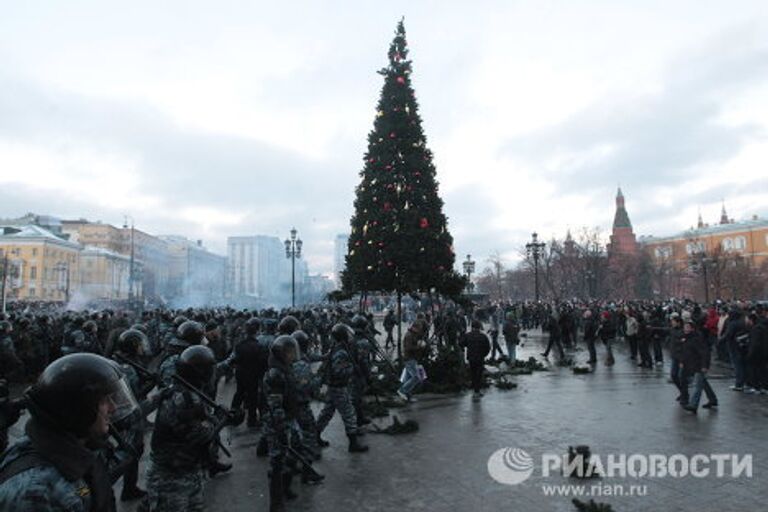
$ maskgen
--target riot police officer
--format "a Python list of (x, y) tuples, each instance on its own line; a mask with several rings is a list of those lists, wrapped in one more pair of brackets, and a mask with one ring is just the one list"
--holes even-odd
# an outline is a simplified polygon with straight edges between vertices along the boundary
[(98, 355), (82, 353), (65, 356), (49, 365), (26, 394), (27, 406), (31, 416), (25, 427), (26, 435), (7, 451), (0, 462), (0, 510), (19, 512), (49, 512), (65, 510), (78, 512), (115, 510), (112, 482), (116, 475), (111, 474), (99, 452), (91, 448), (96, 443), (102, 442), (108, 434), (111, 421), (118, 421), (136, 409), (136, 402), (118, 366), (113, 362)]
[(198, 322), (189, 320), (185, 320), (176, 330), (176, 335), (168, 344), (166, 348), (167, 356), (162, 362), (158, 371), (163, 384), (168, 385), (172, 384), (172, 376), (176, 371), (176, 363), (181, 353), (188, 347), (202, 344), (204, 337), (204, 327)]
[[(169, 397), (161, 403), (156, 416), (153, 434), (151, 439), (150, 466), (147, 473), (148, 495), (147, 505), (152, 512), (202, 511), (204, 506), (203, 490), (204, 470), (210, 457), (210, 446), (216, 436), (216, 420), (210, 407), (203, 402), (199, 396), (185, 388), (174, 385)], [(211, 380), (216, 362), (213, 352), (205, 346), (191, 346), (181, 353), (176, 364), (177, 374), (199, 389)]]
[(368, 329), (369, 325), (367, 319), (362, 315), (358, 314), (353, 317), (350, 322), (351, 326), (354, 331), (354, 338), (350, 346), (350, 354), (353, 359), (354, 371), (351, 382), (350, 389), (352, 401), (356, 413), (357, 421), (357, 425), (361, 427), (371, 422), (365, 417), (363, 405), (365, 393), (367, 392), (368, 384), (370, 377), (371, 355), (372, 349), (370, 340), (368, 338)]
[[(319, 358), (311, 358), (309, 352), (310, 337), (302, 330), (296, 330), (292, 336), (299, 346), (299, 357), (293, 364), (293, 371), (296, 385), (297, 401), (297, 420), (301, 433), (301, 442), (311, 457), (316, 460), (321, 457), (320, 448), (317, 441), (317, 427), (315, 418), (310, 405), (312, 399), (318, 395), (321, 382), (320, 376), (314, 374), (311, 367), (311, 363)], [(305, 473), (304, 481), (309, 477)]]
[(363, 452), (368, 451), (368, 447), (360, 444), (358, 437), (357, 417), (351, 400), (349, 387), (354, 371), (354, 365), (348, 349), (353, 334), (348, 326), (338, 323), (331, 330), (332, 345), (329, 360), (326, 364), (323, 373), (324, 382), (328, 387), (326, 402), (317, 419), (318, 442), (322, 447), (329, 444), (320, 437), (322, 432), (327, 426), (336, 411), (341, 415), (349, 442), (348, 452)]
[[(138, 487), (139, 460), (144, 452), (144, 444), (145, 416), (157, 408), (160, 400), (166, 396), (160, 393), (140, 404), (141, 412), (127, 417), (117, 425), (121, 432), (125, 441), (132, 447), (136, 455), (132, 463), (128, 465), (123, 476), (123, 489), (121, 495), (121, 501), (130, 501), (143, 498), (147, 492)], [(149, 347), (149, 340), (143, 332), (136, 329), (130, 329), (123, 332), (116, 341), (115, 352), (124, 362), (120, 366), (134, 395), (139, 400), (144, 400), (148, 392), (155, 387), (156, 382), (142, 378), (128, 361), (139, 363), (141, 358)]]
[(263, 394), (266, 401), (267, 409), (265, 428), (269, 448), (270, 466), (269, 478), (270, 512), (277, 512), (285, 510), (284, 499), (293, 499), (296, 495), (290, 490), (293, 474), (289, 468), (287, 448), (290, 442), (290, 425), (296, 419), (297, 405), (292, 373), (292, 365), (298, 357), (298, 348), (293, 336), (281, 335), (272, 344), (268, 370), (263, 379)]
[(288, 315), (281, 319), (278, 325), (278, 334), (283, 335), (290, 335), (297, 330), (301, 328), (301, 324), (295, 316), (291, 315)]

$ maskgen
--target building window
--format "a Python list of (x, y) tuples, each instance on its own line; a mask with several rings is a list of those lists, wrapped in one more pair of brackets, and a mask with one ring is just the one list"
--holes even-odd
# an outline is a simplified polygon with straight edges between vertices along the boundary
[(32, 251), (32, 256), (35, 257), (37, 256), (37, 248), (33, 248)]
[(656, 258), (660, 259), (669, 258), (672, 256), (672, 247), (670, 246), (665, 246), (661, 247), (657, 247), (655, 250), (655, 254)]
[(706, 246), (705, 242), (701, 241), (697, 241), (695, 242), (690, 242), (686, 244), (686, 251), (688, 255), (692, 255), (704, 253), (706, 250)]
[(739, 236), (734, 239), (734, 249), (742, 251), (746, 249), (746, 238), (743, 236)]
[(29, 296), (31, 297), (35, 297), (36, 295), (36, 290), (34, 288), (30, 288), (29, 291)]
[(734, 243), (732, 239), (730, 238), (726, 238), (722, 240), (722, 246), (723, 250), (727, 251), (731, 251), (734, 247)]
[(35, 280), (37, 277), (37, 270), (36, 266), (31, 266), (30, 269), (30, 274), (29, 276), (30, 280)]

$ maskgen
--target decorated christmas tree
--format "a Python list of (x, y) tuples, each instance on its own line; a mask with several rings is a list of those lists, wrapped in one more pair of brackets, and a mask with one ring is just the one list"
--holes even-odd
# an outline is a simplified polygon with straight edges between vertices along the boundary
[(378, 72), (385, 78), (378, 105), (373, 129), (370, 133), (360, 183), (356, 190), (355, 211), (351, 224), (346, 270), (342, 278), (346, 291), (395, 291), (399, 293), (434, 290), (451, 296), (460, 293), (464, 279), (453, 270), (455, 258), (452, 238), (447, 228), (447, 220), (442, 211), (443, 203), (439, 196), (433, 156), (427, 145), (411, 80), (411, 63), (409, 59), (404, 26), (401, 20), (388, 52), (389, 65)]

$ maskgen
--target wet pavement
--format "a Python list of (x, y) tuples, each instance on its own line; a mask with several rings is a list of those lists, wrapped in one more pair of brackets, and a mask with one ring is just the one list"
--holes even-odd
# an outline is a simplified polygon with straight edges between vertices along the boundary
[[(711, 382), (720, 400), (719, 410), (700, 410), (696, 416), (684, 411), (675, 403), (676, 390), (667, 382), (668, 366), (646, 370), (637, 368), (629, 359), (622, 342), (617, 345), (615, 367), (603, 365), (604, 352), (598, 351), (600, 362), (594, 374), (574, 375), (570, 368), (558, 367), (550, 355), (551, 371), (510, 378), (519, 388), (507, 391), (491, 388), (480, 402), (473, 401), (470, 393), (423, 396), (405, 408), (391, 410), (401, 418), (419, 421), (419, 433), (397, 436), (367, 434), (364, 439), (372, 447), (368, 454), (348, 454), (341, 420), (336, 416), (324, 435), (332, 443), (316, 467), (327, 476), (324, 484), (312, 487), (296, 485), (299, 497), (287, 505), (290, 511), (374, 510), (379, 511), (574, 511), (570, 496), (546, 496), (544, 486), (583, 485), (586, 492), (630, 492), (629, 486), (648, 486), (643, 496), (592, 496), (595, 501), (612, 504), (614, 511), (758, 511), (766, 509), (768, 462), (765, 422), (768, 415), (768, 395), (746, 395), (728, 390), (727, 368), (715, 366)], [(712, 474), (705, 478), (600, 478), (586, 481), (565, 477), (556, 472), (543, 478), (540, 462), (543, 454), (563, 455), (571, 445), (590, 445), (593, 455), (622, 454), (686, 454), (752, 454), (753, 477), (719, 478)], [(269, 461), (255, 457), (256, 434), (243, 425), (224, 437), (232, 446), (234, 468), (230, 473), (218, 476), (206, 484), (207, 510), (238, 511), (268, 511), (266, 474)], [(495, 451), (507, 447), (523, 449), (535, 460), (532, 477), (517, 485), (502, 485), (489, 476), (488, 459)], [(540, 357), (542, 339), (533, 334), (519, 352), (519, 358)], [(586, 360), (586, 349), (573, 352), (576, 362)], [(224, 389), (225, 402), (232, 393), (231, 385)], [(390, 424), (390, 419), (377, 419), (379, 425)]]

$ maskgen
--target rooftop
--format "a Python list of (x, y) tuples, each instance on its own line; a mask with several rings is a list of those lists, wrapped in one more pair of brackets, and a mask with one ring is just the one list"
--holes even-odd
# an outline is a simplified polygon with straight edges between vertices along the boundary
[(23, 226), (0, 226), (3, 231), (0, 235), (0, 241), (31, 240), (46, 240), (72, 247), (79, 247), (79, 244), (74, 243), (56, 235), (49, 231), (37, 225), (30, 224)]
[(689, 229), (670, 236), (663, 237), (645, 236), (640, 237), (640, 241), (644, 243), (652, 243), (677, 240), (688, 239), (699, 237), (747, 231), (751, 230), (768, 228), (768, 219), (759, 219), (759, 218), (724, 224), (720, 224)]

